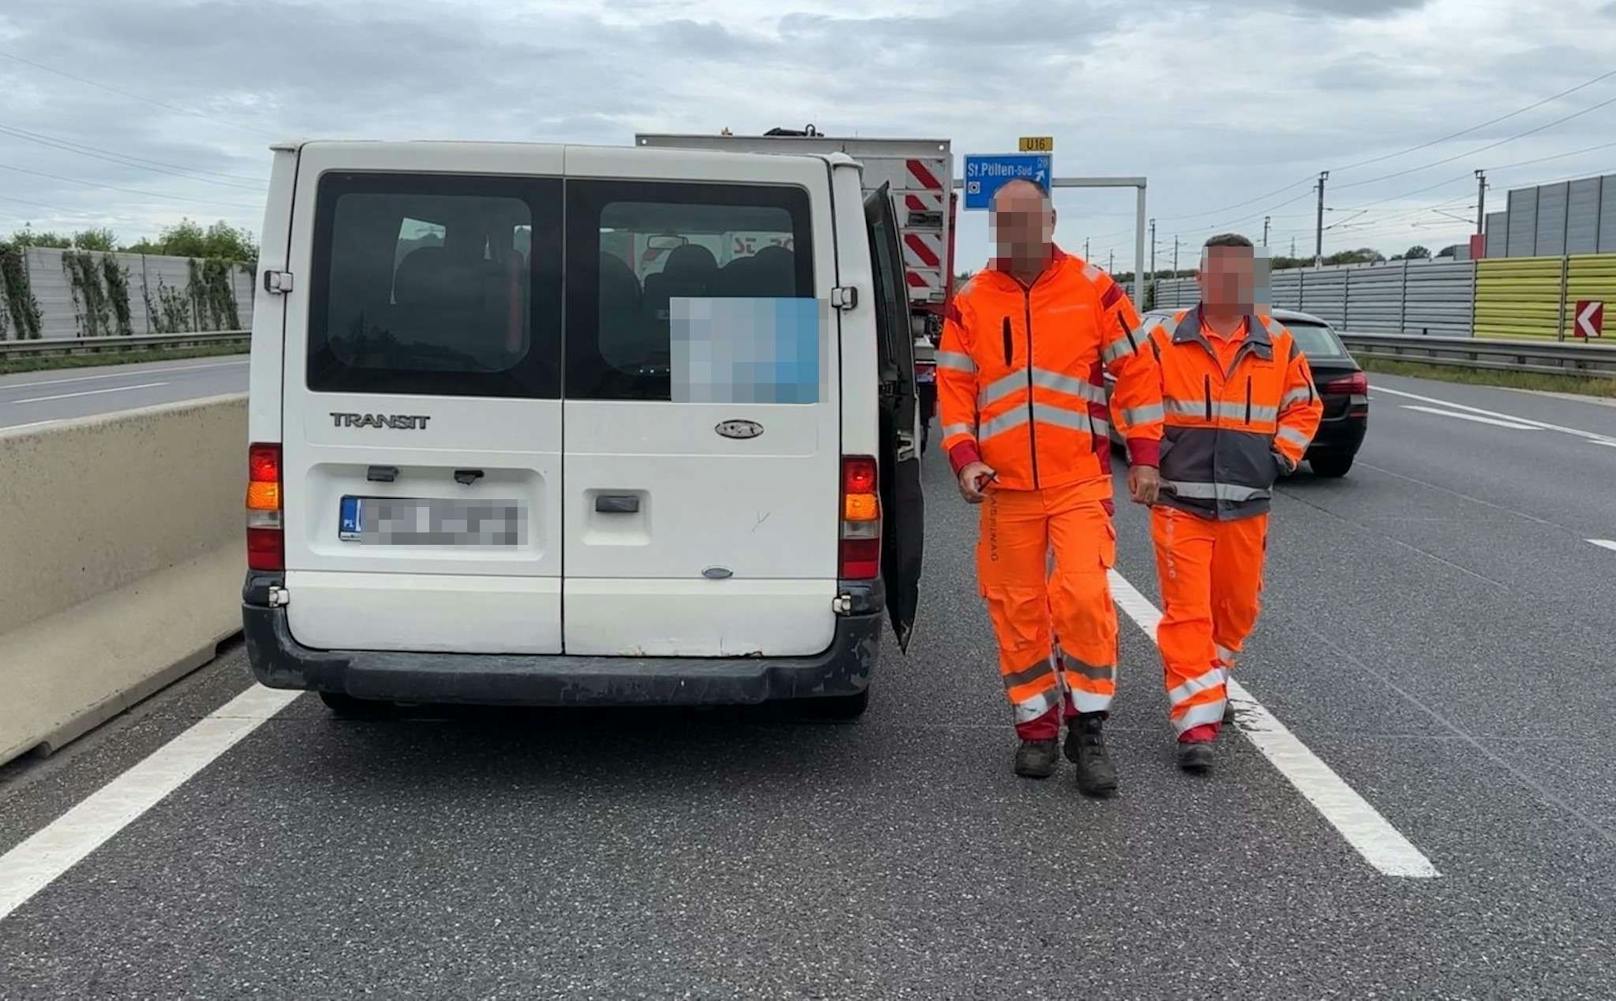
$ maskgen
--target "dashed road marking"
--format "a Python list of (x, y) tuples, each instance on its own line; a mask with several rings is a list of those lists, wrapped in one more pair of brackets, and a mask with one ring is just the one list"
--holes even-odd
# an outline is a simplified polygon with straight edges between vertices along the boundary
[[(1440, 875), (1430, 860), (1252, 696), (1239, 682), (1231, 678), (1227, 684), (1230, 699), (1237, 704), (1239, 730), (1269, 761), (1289, 781), (1372, 867), (1391, 877), (1433, 878)], [(1162, 613), (1150, 601), (1114, 569), (1108, 573), (1114, 600), (1120, 609), (1154, 641)]]
[(273, 716), (299, 696), (302, 692), (270, 689), (256, 684), (201, 720), (0, 857), (0, 921), (7, 916)]
[(1587, 539), (1588, 542), (1596, 546), (1610, 550), (1616, 551), (1616, 541), (1603, 539)]
[(1518, 430), (1535, 431), (1544, 430), (1534, 425), (1527, 424), (1512, 420), (1505, 420), (1484, 416), (1459, 412), (1442, 410), (1434, 407), (1413, 404), (1401, 405), (1402, 409), (1416, 411), (1435, 415)]

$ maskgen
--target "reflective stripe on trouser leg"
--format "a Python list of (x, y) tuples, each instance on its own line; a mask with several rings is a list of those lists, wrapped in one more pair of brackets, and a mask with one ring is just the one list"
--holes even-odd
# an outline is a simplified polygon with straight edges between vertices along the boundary
[(1230, 671), (1236, 667), (1244, 643), (1255, 627), (1259, 615), (1268, 514), (1251, 518), (1215, 523), (1212, 565), (1212, 631), (1217, 659)]
[(1182, 734), (1196, 726), (1221, 723), (1227, 699), (1220, 697), (1212, 701), (1199, 703), (1174, 716), (1172, 720), (1176, 734)]
[(1115, 536), (1110, 517), (1100, 500), (1084, 499), (1094, 493), (1088, 483), (1044, 490), (1050, 517), (1050, 537), (1053, 560), (1049, 583), (1049, 599), (1059, 646), (1057, 652), (1063, 685), (1068, 693), (1067, 711), (1073, 713), (1109, 711), (1115, 691), (1115, 667), (1117, 660), (1117, 618), (1105, 573), (1115, 563)]
[(1213, 640), (1213, 562), (1216, 528), (1220, 523), (1160, 506), (1152, 511), (1152, 530), (1164, 611), (1156, 638), (1163, 658), (1165, 686), (1169, 695), (1171, 717), (1178, 734), (1201, 723), (1220, 722), (1226, 695), (1223, 671), (1216, 663), (1217, 653)]
[(1115, 693), (1115, 664), (1092, 665), (1061, 650), (1059, 655), (1061, 668), (1061, 680), (1069, 702), (1069, 708), (1078, 713), (1105, 711), (1109, 709)]
[(1047, 521), (1040, 495), (1035, 491), (991, 491), (981, 509), (977, 559), (978, 579), (997, 641), (1000, 669), (1020, 736), (1025, 740), (1054, 739), (1058, 734), (1059, 685), (1050, 657), (1053, 639), (1045, 571), (1047, 547)]

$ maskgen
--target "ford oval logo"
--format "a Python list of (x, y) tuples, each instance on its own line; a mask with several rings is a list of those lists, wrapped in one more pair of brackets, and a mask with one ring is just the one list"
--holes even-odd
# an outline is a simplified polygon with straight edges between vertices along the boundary
[(719, 423), (715, 428), (716, 432), (723, 437), (740, 440), (752, 439), (761, 435), (764, 429), (760, 424), (749, 420), (730, 420)]

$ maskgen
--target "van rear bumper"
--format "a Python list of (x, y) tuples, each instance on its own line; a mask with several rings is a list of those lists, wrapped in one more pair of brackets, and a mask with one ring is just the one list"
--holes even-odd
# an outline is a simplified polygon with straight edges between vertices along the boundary
[(285, 609), (243, 603), (244, 640), (254, 677), (267, 687), (343, 693), (357, 698), (404, 702), (547, 706), (669, 706), (751, 704), (774, 700), (856, 695), (867, 688), (878, 654), (883, 619), (880, 611), (838, 618), (832, 646), (817, 656), (780, 658), (631, 658), (552, 655), (491, 655), (317, 650), (300, 645), (291, 635)]

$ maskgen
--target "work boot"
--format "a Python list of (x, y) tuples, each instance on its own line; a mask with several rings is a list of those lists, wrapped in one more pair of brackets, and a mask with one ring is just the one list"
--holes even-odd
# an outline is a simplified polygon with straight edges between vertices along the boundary
[(1211, 770), (1213, 761), (1213, 744), (1211, 740), (1197, 740), (1193, 741), (1180, 741), (1177, 747), (1177, 759), (1179, 767), (1186, 772), (1197, 774), (1205, 774)]
[(1103, 736), (1104, 713), (1082, 713), (1070, 721), (1064, 745), (1064, 756), (1076, 765), (1077, 784), (1080, 791), (1089, 796), (1106, 797), (1116, 792), (1118, 782), (1116, 770), (1108, 755)]
[(1057, 742), (1053, 738), (1045, 740), (1023, 740), (1017, 749), (1014, 760), (1014, 770), (1017, 776), (1040, 779), (1049, 777), (1055, 772), (1057, 764)]

